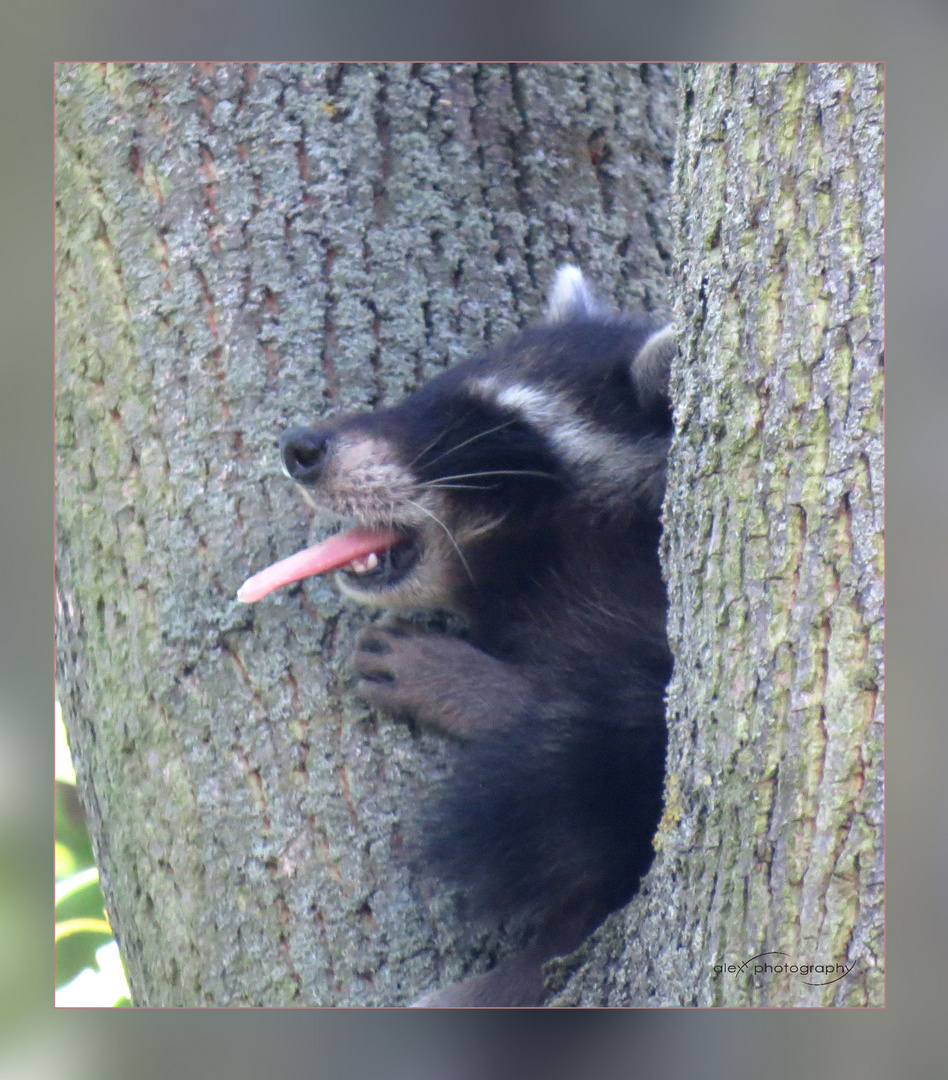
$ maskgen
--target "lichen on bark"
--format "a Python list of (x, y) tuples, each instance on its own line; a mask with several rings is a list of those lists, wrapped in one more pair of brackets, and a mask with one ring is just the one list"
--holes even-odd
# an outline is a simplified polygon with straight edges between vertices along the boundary
[(58, 674), (64, 710), (109, 909), (137, 1004), (387, 1004), (403, 1002), (491, 960), (504, 943), (453, 920), (448, 898), (430, 895), (406, 869), (404, 851), (413, 803), (448, 764), (449, 750), (359, 706), (347, 691), (347, 655), (364, 615), (341, 603), (330, 584), (316, 580), (247, 611), (233, 593), (248, 573), (306, 544), (311, 517), (280, 470), (276, 442), (282, 428), (333, 412), (393, 402), (421, 381), (534, 319), (557, 264), (578, 262), (620, 308), (667, 306), (670, 239), (666, 199), (673, 141), (674, 72), (655, 65), (357, 64), (63, 64), (57, 68), (57, 410)]
[[(673, 377), (677, 416), (666, 503), (665, 562), (676, 667), (669, 693), (668, 801), (657, 843), (662, 853), (643, 896), (608, 931), (593, 958), (559, 996), (563, 1004), (658, 1004), (877, 1005), (882, 1003), (882, 685), (883, 100), (881, 67), (874, 64), (698, 65), (684, 70), (673, 194), (679, 279), (675, 313), (683, 344)], [(742, 963), (765, 951), (796, 971), (755, 974)], [(798, 974), (806, 964), (840, 965), (848, 974)]]

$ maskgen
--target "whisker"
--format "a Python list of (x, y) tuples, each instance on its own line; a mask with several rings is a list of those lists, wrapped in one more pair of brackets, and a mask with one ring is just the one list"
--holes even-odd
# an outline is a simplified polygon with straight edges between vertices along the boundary
[[(426, 464), (426, 468), (436, 463), (446, 456), (478, 440), (505, 428), (517, 422), (517, 418), (513, 417), (492, 428), (479, 432), (458, 444), (449, 448)], [(413, 460), (412, 465), (428, 450), (433, 446), (433, 442)], [(441, 438), (450, 428), (450, 424), (437, 437)]]
[[(473, 406), (462, 415), (450, 418), (431, 442), (426, 445), (408, 464), (409, 469), (415, 465), (423, 455), (433, 448), (447, 433), (465, 421), (475, 411)], [(443, 453), (449, 453), (455, 448), (450, 448)], [(440, 460), (443, 454), (435, 458), (435, 461)]]
[[(457, 421), (449, 421), (439, 432), (432, 441), (420, 450), (413, 459), (409, 462), (407, 467), (411, 468), (430, 450), (449, 432)], [(439, 458), (434, 459), (439, 461)]]
[(434, 520), (445, 532), (448, 538), (454, 547), (472, 584), (476, 587), (476, 583), (470, 568), (461, 550), (447, 526), (434, 514), (419, 503), (409, 500), (405, 500), (411, 505), (415, 507)]
[(432, 481), (422, 481), (420, 486), (432, 483), (439, 483), (457, 480), (486, 478), (494, 476), (531, 476), (543, 478), (555, 481), (559, 479), (555, 474), (538, 470), (484, 470), (486, 471), (440, 477)]
[(436, 481), (423, 481), (416, 486), (428, 489), (446, 489), (483, 491), (496, 489), (498, 485), (459, 484), (443, 483)]

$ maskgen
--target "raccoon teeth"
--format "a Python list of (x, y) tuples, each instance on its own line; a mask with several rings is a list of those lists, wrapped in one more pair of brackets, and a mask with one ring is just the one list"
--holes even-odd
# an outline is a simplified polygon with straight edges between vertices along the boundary
[(378, 556), (374, 551), (367, 555), (355, 559), (350, 563), (347, 569), (358, 574), (365, 574), (377, 568), (379, 564), (379, 560)]

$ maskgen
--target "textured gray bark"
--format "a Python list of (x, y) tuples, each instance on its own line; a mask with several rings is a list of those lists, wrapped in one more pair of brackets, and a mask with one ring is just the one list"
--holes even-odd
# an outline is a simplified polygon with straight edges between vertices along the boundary
[(446, 749), (360, 707), (346, 692), (348, 653), (365, 615), (340, 603), (330, 582), (312, 581), (247, 609), (233, 593), (247, 574), (309, 542), (309, 513), (279, 468), (275, 439), (283, 427), (333, 411), (393, 402), (421, 380), (534, 319), (556, 264), (578, 261), (623, 309), (667, 305), (670, 228), (666, 201), (675, 101), (672, 72), (655, 66), (164, 65), (61, 65), (57, 80), (57, 268), (58, 677), (66, 720), (109, 909), (137, 1004), (386, 1004), (404, 1001), (488, 962), (498, 945), (453, 922), (448, 898), (427, 895), (404, 867), (405, 821), (427, 782), (447, 766)]
[[(883, 370), (883, 89), (881, 65), (703, 65), (684, 71), (673, 194), (680, 278), (675, 317), (682, 332), (681, 359), (675, 372), (676, 428), (666, 506), (666, 551), (676, 671), (669, 693), (670, 738), (666, 810), (647, 892), (611, 921), (585, 950), (586, 964), (558, 996), (561, 1004), (881, 1005), (882, 999)], [(742, 962), (767, 951), (757, 963), (841, 965), (849, 974), (739, 971)]]

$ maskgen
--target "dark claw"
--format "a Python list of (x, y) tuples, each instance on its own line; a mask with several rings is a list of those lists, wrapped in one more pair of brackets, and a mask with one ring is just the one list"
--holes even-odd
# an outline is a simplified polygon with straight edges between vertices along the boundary
[(396, 681), (395, 676), (389, 672), (383, 671), (360, 671), (360, 681), (376, 684), (394, 684)]
[(380, 655), (389, 654), (392, 650), (392, 646), (382, 635), (375, 632), (367, 632), (361, 638), (358, 643), (358, 647), (359, 651)]

